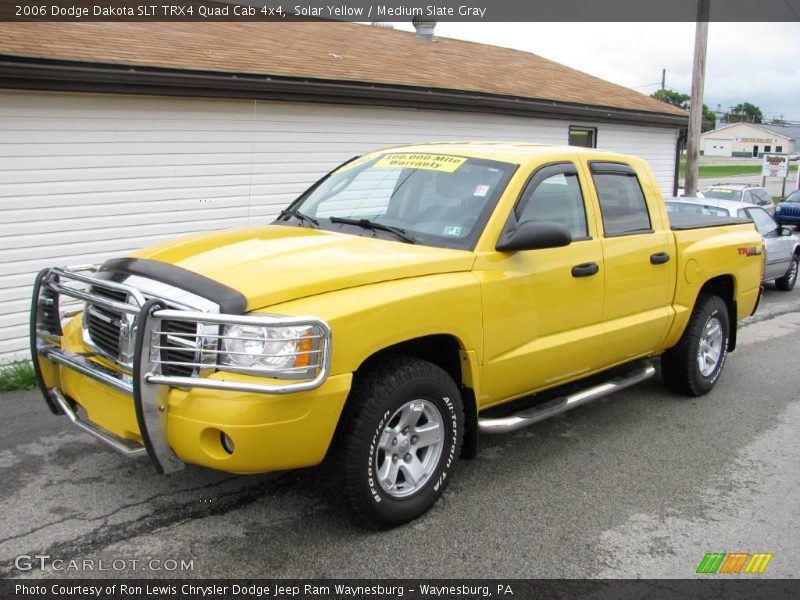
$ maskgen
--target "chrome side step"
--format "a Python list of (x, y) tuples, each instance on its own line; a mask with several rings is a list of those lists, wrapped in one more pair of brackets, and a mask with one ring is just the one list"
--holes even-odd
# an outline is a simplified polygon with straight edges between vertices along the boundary
[(526, 409), (507, 417), (497, 418), (478, 418), (479, 432), (487, 434), (496, 434), (514, 431), (539, 422), (587, 403), (591, 401), (635, 385), (652, 377), (656, 371), (652, 364), (648, 363), (643, 367), (618, 376), (605, 383), (594, 386), (568, 396), (555, 398), (540, 405)]

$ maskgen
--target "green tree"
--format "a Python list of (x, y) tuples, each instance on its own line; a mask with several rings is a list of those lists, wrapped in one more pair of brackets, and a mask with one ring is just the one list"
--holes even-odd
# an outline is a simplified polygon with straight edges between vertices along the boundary
[(667, 88), (665, 89), (661, 89), (651, 94), (651, 97), (680, 108), (688, 109), (689, 107), (690, 96)]
[(716, 127), (716, 113), (710, 109), (707, 105), (703, 104), (703, 111), (702, 130), (703, 132), (711, 130)]
[(760, 108), (748, 102), (744, 102), (733, 107), (727, 117), (727, 122), (741, 122), (762, 123), (763, 119), (763, 114)]
[[(671, 89), (661, 89), (651, 94), (651, 97), (680, 108), (689, 110), (691, 96)], [(702, 131), (707, 131), (715, 128), (716, 124), (716, 114), (704, 103), (703, 110)]]

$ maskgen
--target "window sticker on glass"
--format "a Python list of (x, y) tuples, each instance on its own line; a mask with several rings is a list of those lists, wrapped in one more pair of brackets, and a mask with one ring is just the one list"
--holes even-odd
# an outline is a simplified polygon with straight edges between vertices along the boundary
[(475, 188), (475, 190), (472, 196), (481, 197), (485, 197), (489, 191), (490, 187), (489, 185), (481, 184)]
[(431, 154), (392, 154), (382, 157), (375, 165), (376, 168), (407, 168), (440, 171), (451, 173), (455, 172), (468, 159), (459, 157)]
[(453, 236), (457, 237), (461, 235), (462, 230), (462, 226), (445, 226), (443, 230), (443, 235), (449, 236)]

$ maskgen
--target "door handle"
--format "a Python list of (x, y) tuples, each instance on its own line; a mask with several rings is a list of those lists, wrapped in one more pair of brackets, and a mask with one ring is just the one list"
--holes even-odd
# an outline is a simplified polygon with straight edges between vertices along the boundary
[(661, 252), (650, 255), (650, 260), (651, 264), (656, 265), (663, 264), (669, 261), (671, 257), (667, 252)]
[(585, 277), (594, 275), (599, 272), (599, 268), (598, 263), (585, 263), (574, 266), (571, 271), (573, 277)]

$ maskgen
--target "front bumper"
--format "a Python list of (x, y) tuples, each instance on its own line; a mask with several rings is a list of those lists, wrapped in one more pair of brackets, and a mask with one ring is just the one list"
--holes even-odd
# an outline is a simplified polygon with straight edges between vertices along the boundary
[[(31, 313), (31, 347), (39, 386), (52, 412), (66, 415), (74, 424), (121, 453), (134, 457), (147, 454), (159, 473), (179, 471), (187, 462), (232, 472), (251, 473), (314, 465), (323, 459), (351, 384), (351, 375), (330, 376), (330, 333), (326, 324), (314, 319), (211, 314), (172, 309), (156, 298), (141, 301), (140, 306), (118, 307), (135, 312), (133, 369), (131, 374), (109, 367), (106, 360), (76, 348), (67, 326), (62, 330), (59, 307), (62, 295), (87, 302), (86, 292), (66, 284), (75, 281), (85, 285), (121, 285), (99, 280), (81, 270), (45, 269), (36, 278)], [(193, 377), (169, 376), (161, 373), (157, 342), (152, 343), (164, 319), (223, 324), (287, 320), (292, 324), (313, 322), (324, 330), (320, 366), (313, 379), (288, 381), (217, 372)]]

